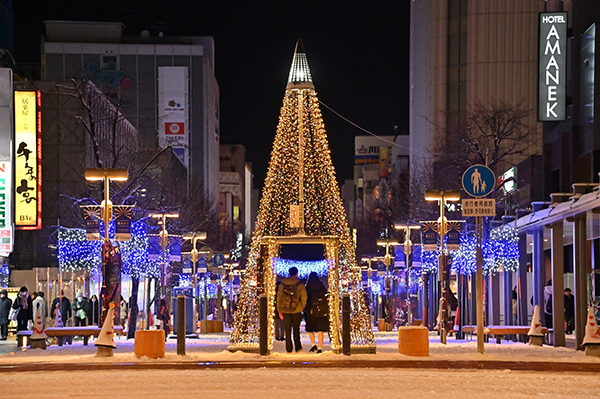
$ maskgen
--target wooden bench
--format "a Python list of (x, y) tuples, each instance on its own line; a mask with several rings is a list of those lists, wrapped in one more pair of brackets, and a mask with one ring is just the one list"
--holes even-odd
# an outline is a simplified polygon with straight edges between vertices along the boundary
[[(483, 328), (484, 335), (495, 335), (497, 344), (500, 344), (503, 336), (508, 335), (527, 335), (531, 327), (529, 326), (512, 326), (492, 325)], [(470, 325), (466, 325), (462, 327), (463, 333), (477, 334), (477, 326)], [(541, 329), (543, 334), (546, 335), (548, 332), (548, 328), (542, 327)]]
[[(101, 328), (97, 326), (88, 326), (84, 327), (47, 327), (44, 331), (48, 337), (56, 337), (58, 346), (63, 346), (64, 342), (72, 343), (72, 336), (79, 336), (83, 337), (83, 345), (87, 346), (91, 336), (98, 337), (101, 331)], [(17, 333), (17, 347), (27, 346), (25, 337), (31, 337), (32, 331), (28, 330), (23, 330), (18, 332)], [(113, 329), (115, 334), (121, 334), (124, 328), (120, 326), (114, 326)]]

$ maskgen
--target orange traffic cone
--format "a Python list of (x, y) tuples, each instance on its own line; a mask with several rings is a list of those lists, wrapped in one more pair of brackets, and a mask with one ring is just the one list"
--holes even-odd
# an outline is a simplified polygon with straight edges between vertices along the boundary
[(30, 349), (46, 349), (46, 342), (47, 336), (44, 330), (42, 322), (39, 307), (39, 303), (35, 311), (35, 321), (33, 331), (31, 335), (30, 342)]
[(60, 306), (57, 304), (55, 320), (55, 327), (64, 327), (64, 325), (62, 319), (62, 315), (60, 310)]
[(543, 346), (543, 340), (544, 334), (542, 333), (541, 324), (539, 305), (535, 305), (534, 312), (532, 319), (531, 327), (528, 333), (529, 339), (529, 345), (538, 346)]
[(113, 349), (115, 349), (113, 324), (115, 303), (111, 302), (109, 305), (109, 309), (107, 313), (105, 321), (103, 326), (98, 337), (95, 342), (95, 346), (98, 347), (96, 357), (113, 357)]
[(585, 348), (586, 355), (591, 356), (596, 356), (600, 357), (600, 327), (599, 327), (594, 314), (593, 306), (590, 306), (588, 310), (588, 314), (586, 326), (585, 336), (582, 344)]

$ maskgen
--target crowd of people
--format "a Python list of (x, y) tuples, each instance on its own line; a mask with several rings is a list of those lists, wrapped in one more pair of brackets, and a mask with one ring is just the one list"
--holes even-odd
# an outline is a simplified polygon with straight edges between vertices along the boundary
[[(47, 317), (51, 318), (55, 324), (58, 309), (64, 325), (85, 326), (99, 326), (99, 317), (101, 310), (101, 306), (96, 295), (92, 295), (89, 299), (84, 296), (81, 289), (77, 290), (72, 303), (61, 290), (61, 295), (55, 298), (49, 308), (43, 291), (29, 293), (27, 287), (21, 287), (14, 302), (9, 297), (6, 289), (0, 290), (0, 340), (6, 340), (8, 335), (8, 328), (11, 321), (16, 321), (17, 331), (31, 329), (35, 315), (35, 311), (39, 310), (42, 323), (45, 329)], [(127, 321), (128, 307), (127, 303), (121, 295), (120, 308), (120, 324), (124, 327)]]

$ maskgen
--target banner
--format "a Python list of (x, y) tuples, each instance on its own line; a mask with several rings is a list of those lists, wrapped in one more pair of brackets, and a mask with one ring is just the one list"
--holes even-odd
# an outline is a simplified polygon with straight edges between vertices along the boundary
[(446, 247), (447, 251), (458, 251), (460, 248), (460, 233), (462, 225), (462, 222), (458, 221), (448, 221), (447, 224)]
[(41, 119), (41, 91), (16, 91), (14, 104), (15, 110), (15, 156), (14, 160), (15, 170), (15, 228), (26, 230), (33, 229), (41, 229)]
[(404, 245), (399, 245), (395, 246), (395, 257), (394, 268), (397, 269), (402, 269), (406, 268), (406, 255), (404, 252)]
[(131, 239), (130, 224), (131, 226), (132, 213), (133, 205), (114, 205), (113, 210), (115, 221), (115, 239), (118, 241), (130, 241)]
[(189, 167), (189, 161), (188, 108), (188, 96), (189, 90), (188, 73), (188, 67), (168, 67), (158, 67), (158, 106), (159, 128), (159, 145), (162, 149), (172, 145), (175, 154), (186, 167)]
[(168, 260), (176, 262), (181, 261), (181, 252), (182, 250), (183, 236), (169, 235), (169, 255)]
[(109, 307), (110, 302), (115, 303), (115, 325), (120, 324), (120, 311), (119, 313), (121, 289), (120, 285), (121, 279), (121, 253), (119, 245), (113, 245), (112, 241), (108, 241), (107, 243), (102, 245), (103, 250), (102, 254), (103, 264), (103, 276), (106, 288), (105, 292), (101, 292), (103, 304), (102, 320), (103, 324), (106, 317), (106, 313)]
[(162, 249), (160, 243), (160, 236), (157, 234), (148, 234), (148, 259), (154, 261), (162, 261)]
[(84, 220), (86, 224), (86, 237), (88, 241), (101, 240), (99, 228), (99, 224), (101, 217), (101, 206), (97, 205), (91, 205), (89, 206), (82, 206), (84, 213)]
[(414, 245), (413, 247), (412, 256), (412, 260), (411, 269), (420, 269), (422, 266), (422, 261), (421, 257), (422, 253), (422, 246), (420, 245)]
[(436, 220), (432, 222), (424, 222), (421, 230), (422, 234), (422, 238), (423, 248), (426, 251), (434, 251), (438, 249), (438, 224)]

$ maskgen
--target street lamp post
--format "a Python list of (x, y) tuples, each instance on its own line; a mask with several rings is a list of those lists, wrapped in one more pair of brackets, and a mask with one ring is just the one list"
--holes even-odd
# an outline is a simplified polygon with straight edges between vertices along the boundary
[(460, 201), (460, 192), (452, 190), (442, 191), (444, 190), (426, 190), (425, 195), (425, 199), (428, 201), (438, 201), (440, 205), (440, 218), (438, 224), (438, 230), (440, 238), (440, 247), (439, 266), (438, 270), (442, 294), (440, 306), (441, 306), (440, 329), (440, 341), (442, 344), (446, 344), (447, 329), (447, 315), (448, 291), (449, 287), (448, 280), (448, 271), (446, 267), (446, 252), (444, 243), (444, 239), (446, 234), (445, 203), (447, 201)]
[[(391, 278), (389, 274), (389, 267), (391, 263), (391, 256), (389, 252), (390, 246), (395, 246), (400, 244), (397, 240), (389, 239), (377, 239), (377, 245), (385, 247), (386, 253), (384, 259), (384, 263), (386, 267), (385, 280), (385, 295), (386, 297), (390, 296), (391, 284)], [(391, 303), (391, 298), (387, 298), (389, 302)]]
[[(168, 245), (168, 233), (166, 229), (166, 222), (167, 218), (178, 218), (180, 214), (176, 213), (161, 212), (149, 215), (153, 218), (159, 219), (159, 223), (162, 223), (162, 229), (160, 233), (160, 243), (162, 251), (161, 278), (161, 293), (164, 294), (167, 308), (167, 325), (170, 321), (170, 311), (172, 291), (169, 280), (169, 274), (167, 268), (166, 253), (166, 249)], [(149, 311), (151, 305), (150, 298), (148, 294), (147, 313), (148, 320), (147, 325), (149, 329), (149, 322), (150, 324), (149, 316), (150, 312)]]
[(104, 225), (104, 241), (102, 257), (102, 286), (100, 295), (102, 304), (102, 317), (105, 317), (108, 307), (108, 303), (105, 302), (107, 274), (106, 265), (104, 261), (106, 259), (105, 255), (105, 251), (107, 251), (110, 239), (109, 236), (109, 224), (112, 218), (112, 204), (110, 201), (110, 180), (121, 181), (127, 181), (128, 177), (128, 173), (127, 169), (85, 169), (85, 179), (89, 181), (97, 181), (102, 180), (104, 184), (104, 199), (101, 205), (101, 214)]
[(410, 287), (409, 281), (410, 275), (410, 269), (412, 266), (412, 243), (410, 239), (410, 230), (417, 230), (422, 227), (419, 225), (395, 224), (395, 230), (403, 230), (405, 233), (404, 249), (406, 260), (406, 266), (405, 281), (406, 289), (407, 317), (408, 325), (412, 325), (413, 320), (412, 319), (413, 315), (412, 314), (410, 291), (409, 293)]
[(192, 251), (191, 251), (193, 267), (192, 283), (193, 287), (194, 313), (194, 333), (196, 332), (198, 320), (199, 298), (197, 291), (198, 282), (197, 281), (197, 264), (199, 257), (199, 253), (196, 247), (196, 242), (200, 240), (204, 241), (207, 237), (207, 232), (194, 232), (184, 236), (183, 238), (187, 240), (191, 240), (192, 244)]

